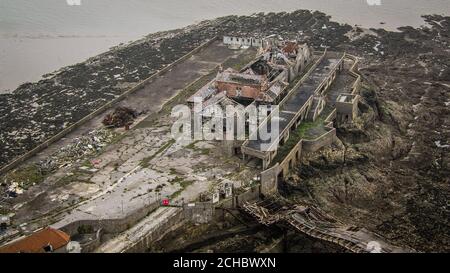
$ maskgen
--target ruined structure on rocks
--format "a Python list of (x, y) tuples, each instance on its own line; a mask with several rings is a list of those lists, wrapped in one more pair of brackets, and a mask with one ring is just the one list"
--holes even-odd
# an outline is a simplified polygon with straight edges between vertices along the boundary
[[(123, 45), (88, 61), (65, 69), (37, 83), (24, 85), (12, 94), (2, 95), (3, 156), (0, 160), (3, 196), (0, 200), (0, 244), (5, 245), (48, 226), (64, 232), (80, 245), (82, 252), (202, 251), (227, 252), (265, 252), (278, 242), (289, 242), (295, 251), (308, 252), (328, 251), (381, 252), (407, 251), (408, 247), (423, 251), (445, 251), (448, 240), (440, 235), (448, 229), (445, 213), (445, 195), (448, 191), (448, 135), (446, 114), (448, 110), (448, 19), (440, 16), (427, 18), (430, 28), (418, 29), (406, 28), (398, 32), (367, 30), (333, 22), (324, 14), (299, 11), (291, 13), (230, 17), (204, 22), (185, 29), (159, 33), (128, 45)], [(248, 111), (266, 107), (266, 116), (254, 123), (244, 117), (244, 135), (243, 139), (175, 141), (171, 130), (176, 118), (170, 112), (181, 103), (188, 114), (200, 114), (202, 126), (212, 120), (211, 111), (215, 108), (225, 109), (230, 106)], [(271, 139), (261, 138), (257, 131), (278, 122), (279, 130)], [(283, 229), (265, 227), (279, 224)], [(232, 130), (224, 127), (224, 134)]]

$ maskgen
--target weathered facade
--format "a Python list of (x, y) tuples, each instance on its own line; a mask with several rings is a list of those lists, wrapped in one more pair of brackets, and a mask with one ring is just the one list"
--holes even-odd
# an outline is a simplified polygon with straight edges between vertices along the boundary
[[(257, 57), (240, 71), (228, 69), (219, 72), (215, 79), (202, 88), (187, 101), (192, 105), (195, 99), (201, 101), (206, 109), (211, 106), (242, 105), (246, 107), (263, 104), (272, 106), (267, 118), (258, 121), (257, 129), (250, 130), (248, 121), (245, 122), (247, 133), (246, 140), (225, 140), (223, 147), (228, 154), (241, 154), (246, 160), (256, 160), (262, 169), (261, 182), (262, 192), (268, 194), (274, 191), (279, 180), (286, 176), (300, 162), (302, 154), (314, 152), (323, 147), (332, 144), (336, 138), (336, 130), (333, 123), (340, 124), (353, 121), (358, 114), (359, 91), (361, 87), (361, 77), (356, 71), (358, 61), (356, 57), (347, 54), (325, 51), (315, 55), (310, 47), (295, 41), (284, 41), (278, 38), (266, 38), (261, 40)], [(319, 126), (316, 135), (307, 139), (298, 136), (298, 128), (305, 122), (314, 123), (327, 108), (326, 117), (321, 118), (323, 125)], [(356, 80), (353, 85), (334, 91), (332, 103), (327, 99), (329, 90), (339, 75), (344, 71)], [(263, 140), (258, 137), (254, 137), (260, 127), (269, 124), (274, 117), (279, 123), (279, 131), (277, 136), (269, 140)], [(224, 37), (224, 43), (229, 45), (256, 46), (251, 38)], [(289, 86), (295, 79), (296, 83), (293, 87)], [(209, 120), (203, 116), (203, 121)]]
[(206, 85), (188, 99), (188, 104), (193, 104), (196, 97), (200, 99), (204, 104), (209, 105), (209, 101), (215, 102), (219, 97), (224, 95), (240, 103), (250, 103), (254, 101), (258, 103), (269, 104), (275, 104), (281, 100), (285, 94), (283, 92), (289, 83), (299, 75), (312, 60), (312, 51), (307, 45), (294, 41), (287, 42), (270, 39), (266, 39), (254, 44), (254, 39), (248, 38), (242, 38), (224, 37), (224, 43), (229, 44), (237, 43), (247, 45), (259, 46), (258, 56), (240, 71), (236, 71), (230, 68), (223, 71), (219, 71), (215, 79)]
[(358, 107), (359, 95), (355, 94), (342, 93), (337, 99), (336, 104), (336, 108), (337, 112), (336, 121), (339, 124), (344, 124), (350, 122), (351, 122), (357, 117), (358, 113)]
[(223, 39), (223, 43), (226, 45), (238, 48), (239, 47), (245, 46), (250, 47), (250, 46), (255, 47), (260, 47), (262, 44), (262, 39), (253, 37), (242, 37), (228, 36), (224, 36)]

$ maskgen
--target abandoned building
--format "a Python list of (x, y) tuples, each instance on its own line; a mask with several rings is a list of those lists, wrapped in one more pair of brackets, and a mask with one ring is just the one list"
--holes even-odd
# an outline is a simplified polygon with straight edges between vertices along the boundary
[(351, 122), (357, 117), (358, 113), (358, 95), (345, 93), (341, 93), (343, 94), (340, 94), (336, 101), (336, 105), (337, 113), (336, 120), (337, 124), (344, 124), (348, 122)]
[[(271, 37), (260, 40), (249, 38), (224, 37), (224, 43), (230, 45), (235, 45), (241, 42), (242, 45), (258, 47), (258, 52), (256, 56), (252, 61), (239, 71), (229, 68), (224, 70), (220, 68), (215, 78), (207, 84), (201, 88), (186, 101), (192, 110), (202, 117), (204, 126), (207, 126), (207, 122), (216, 114), (211, 108), (218, 106), (224, 110), (221, 117), (225, 120), (225, 110), (227, 105), (238, 106), (242, 106), (247, 111), (252, 106), (258, 107), (259, 105), (274, 106), (283, 100), (288, 92), (288, 87), (299, 75), (304, 73), (306, 68), (313, 61), (313, 53), (310, 47), (297, 41), (285, 41)], [(250, 134), (250, 121), (246, 119), (245, 126), (246, 135)], [(203, 108), (197, 111), (194, 107), (197, 102), (201, 102)], [(272, 109), (268, 107), (268, 114)], [(224, 126), (223, 131), (227, 131)]]
[(238, 37), (224, 36), (223, 39), (223, 43), (228, 46), (236, 48), (245, 47), (260, 47), (262, 44), (262, 39), (253, 37)]
[[(362, 87), (362, 78), (358, 71), (358, 58), (347, 53), (331, 52), (327, 50), (314, 52), (311, 48), (296, 41), (287, 41), (271, 38), (258, 40), (248, 38), (224, 37), (224, 43), (233, 48), (259, 47), (257, 57), (239, 72), (232, 69), (220, 70), (215, 79), (202, 88), (188, 100), (192, 110), (196, 111), (194, 104), (199, 101), (203, 102), (202, 122), (207, 124), (211, 117), (208, 108), (213, 106), (242, 105), (247, 110), (250, 105), (268, 105), (272, 107), (268, 116), (257, 124), (257, 130), (249, 131), (249, 122), (245, 115), (246, 140), (222, 140), (222, 148), (230, 155), (239, 155), (249, 164), (258, 167), (261, 171), (258, 177), (254, 178), (257, 183), (244, 193), (235, 196), (231, 187), (228, 194), (223, 194), (217, 189), (208, 193), (204, 201), (223, 206), (242, 206), (262, 224), (269, 225), (284, 219), (278, 212), (280, 208), (275, 205), (279, 188), (294, 169), (301, 168), (300, 163), (301, 157), (332, 144), (337, 140), (335, 128), (355, 121), (359, 114), (360, 91)], [(331, 224), (321, 231), (320, 225), (310, 224), (310, 214), (314, 212), (314, 208), (298, 207), (288, 213), (287, 222), (298, 230), (311, 236), (335, 243), (353, 252), (366, 252), (367, 242), (377, 237), (363, 229), (355, 228), (351, 229)], [(273, 118), (278, 120), (279, 130), (275, 138), (263, 141), (259, 136), (259, 128), (269, 123)], [(400, 251), (396, 247), (382, 242), (382, 249), (386, 252)], [(253, 199), (257, 200), (263, 195), (263, 200), (248, 202)]]
[[(305, 122), (314, 122), (320, 117), (323, 123), (317, 131), (317, 140), (326, 143), (333, 141), (335, 134), (334, 126), (353, 121), (358, 116), (358, 107), (360, 83), (360, 75), (353, 70), (358, 58), (347, 54), (327, 51), (315, 52), (309, 46), (298, 41), (286, 41), (276, 36), (272, 36), (261, 39), (232, 37), (225, 36), (223, 43), (233, 47), (258, 47), (257, 57), (238, 72), (230, 68), (224, 70), (220, 69), (216, 77), (190, 97), (187, 101), (193, 111), (197, 111), (194, 106), (196, 102), (201, 102), (203, 107), (200, 114), (205, 125), (212, 117), (209, 107), (218, 106), (223, 109), (228, 105), (241, 105), (247, 110), (250, 105), (272, 105), (267, 118), (258, 121), (257, 128), (268, 124), (272, 118), (277, 119), (279, 127), (279, 134), (275, 139), (261, 140), (259, 136), (249, 137), (258, 132), (250, 129), (249, 121), (245, 119), (246, 140), (223, 141), (225, 149), (229, 154), (238, 154), (249, 160), (256, 160), (263, 170), (269, 169), (277, 163), (281, 164), (286, 156), (290, 159), (283, 165), (289, 165), (287, 169), (291, 168), (299, 161), (302, 151), (303, 139), (297, 135), (298, 128)], [(355, 80), (351, 86), (336, 88), (330, 93), (330, 88), (344, 69), (346, 74), (350, 75)], [(277, 107), (278, 116), (274, 117), (272, 111)], [(291, 147), (285, 147), (289, 139), (289, 144), (296, 143)], [(290, 139), (291, 134), (296, 135)]]
[[(220, 70), (215, 78), (188, 99), (188, 103), (192, 106), (195, 98), (199, 99), (206, 105), (217, 102), (221, 98), (225, 96), (243, 105), (247, 105), (253, 102), (265, 104), (276, 104), (282, 99), (287, 86), (291, 82), (300, 74), (311, 61), (313, 53), (309, 47), (296, 41), (279, 41), (272, 39), (267, 39), (260, 43), (256, 43), (260, 47), (256, 58), (240, 71), (236, 71), (230, 68), (224, 71)], [(241, 38), (233, 38), (237, 40)]]

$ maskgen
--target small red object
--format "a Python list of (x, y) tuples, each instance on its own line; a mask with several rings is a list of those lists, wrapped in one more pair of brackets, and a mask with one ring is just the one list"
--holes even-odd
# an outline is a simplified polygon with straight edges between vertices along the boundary
[(163, 206), (168, 206), (169, 204), (169, 199), (164, 199), (162, 202)]

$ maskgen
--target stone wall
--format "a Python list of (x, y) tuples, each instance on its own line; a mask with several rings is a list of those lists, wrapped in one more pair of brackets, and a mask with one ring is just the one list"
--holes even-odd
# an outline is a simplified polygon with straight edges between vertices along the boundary
[(235, 201), (236, 206), (240, 206), (245, 202), (247, 202), (257, 200), (260, 198), (261, 192), (260, 185), (259, 185), (251, 187), (248, 191), (247, 191), (237, 196), (236, 197), (236, 203)]
[(292, 168), (300, 162), (303, 149), (303, 145), (304, 141), (302, 138), (291, 150), (290, 152), (281, 163), (280, 165), (280, 169), (278, 173), (283, 172), (283, 177), (287, 176), (287, 175)]
[(105, 233), (118, 233), (122, 232), (126, 230), (130, 227), (134, 225), (149, 214), (155, 210), (160, 206), (159, 202), (155, 202), (148, 206), (137, 209), (123, 218), (111, 219), (87, 220), (80, 220), (72, 222), (64, 226), (59, 228), (71, 236), (78, 234), (78, 228), (84, 226), (88, 227), (92, 227), (94, 230), (98, 230), (102, 229)]
[(328, 132), (317, 138), (313, 140), (303, 140), (303, 151), (307, 153), (312, 153), (317, 151), (323, 147), (328, 146), (329, 146), (335, 141), (336, 137), (336, 129), (334, 128)]
[(260, 182), (261, 180), (261, 194), (264, 195), (269, 195), (277, 192), (278, 188), (278, 183), (277, 178), (279, 171), (279, 165), (278, 163), (273, 166), (273, 167), (262, 172), (260, 178), (261, 176)]
[(88, 242), (84, 244), (81, 244), (81, 252), (84, 253), (88, 253), (92, 252), (101, 245), (102, 239), (102, 237), (104, 233), (103, 229), (98, 229), (95, 235), (95, 239)]
[(191, 222), (196, 223), (202, 224), (210, 222), (213, 218), (215, 209), (214, 208), (214, 204), (211, 202), (204, 202), (200, 203), (195, 203), (185, 204), (183, 207), (184, 216), (186, 220), (190, 220)]
[(178, 211), (173, 217), (167, 218), (158, 225), (152, 230), (143, 237), (137, 242), (131, 245), (126, 249), (121, 252), (127, 253), (139, 253), (147, 251), (151, 247), (152, 243), (160, 239), (164, 236), (170, 232), (175, 230), (180, 227), (186, 223), (186, 219), (183, 210)]

